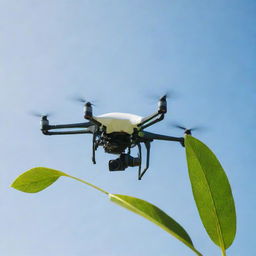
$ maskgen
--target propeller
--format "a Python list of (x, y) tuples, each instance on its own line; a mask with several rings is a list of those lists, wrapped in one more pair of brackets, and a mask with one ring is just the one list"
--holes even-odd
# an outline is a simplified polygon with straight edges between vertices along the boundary
[(177, 94), (172, 90), (168, 90), (166, 91), (162, 94), (149, 94), (146, 96), (150, 99), (155, 100), (159, 100), (164, 98), (165, 96), (166, 100), (168, 98), (172, 98), (172, 99), (177, 97)]
[(43, 114), (38, 112), (32, 111), (30, 111), (29, 114), (36, 117), (46, 118), (53, 115), (53, 113), (45, 113)]
[(192, 131), (202, 131), (206, 129), (205, 127), (201, 126), (197, 126), (190, 128), (186, 128), (185, 126), (175, 123), (173, 124), (172, 122), (171, 126), (176, 128), (184, 130), (184, 133), (188, 135), (192, 135)]
[(95, 101), (87, 101), (85, 98), (77, 96), (76, 96), (69, 98), (73, 101), (85, 104), (89, 104), (95, 106)]

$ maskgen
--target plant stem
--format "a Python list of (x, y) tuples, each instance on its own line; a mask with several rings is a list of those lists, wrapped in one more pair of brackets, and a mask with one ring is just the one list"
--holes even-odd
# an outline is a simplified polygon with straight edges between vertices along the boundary
[(107, 194), (108, 195), (110, 194), (106, 191), (90, 183), (83, 180), (70, 175), (66, 175), (69, 177), (76, 180), (81, 182), (94, 188), (95, 189), (96, 189), (101, 192)]
[(222, 252), (222, 256), (226, 256), (226, 252), (224, 248), (221, 248)]

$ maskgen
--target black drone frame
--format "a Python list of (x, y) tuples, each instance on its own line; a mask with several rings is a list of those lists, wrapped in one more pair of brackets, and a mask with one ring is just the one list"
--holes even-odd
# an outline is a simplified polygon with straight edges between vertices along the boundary
[[(134, 129), (134, 132), (131, 136), (131, 145), (128, 146), (128, 152), (130, 155), (130, 148), (137, 145), (138, 149), (139, 166), (138, 171), (138, 178), (140, 181), (142, 177), (149, 168), (150, 153), (151, 141), (156, 140), (175, 141), (181, 143), (182, 146), (184, 146), (184, 137), (175, 137), (158, 134), (144, 131), (144, 129), (157, 123), (164, 119), (164, 117), (167, 111), (167, 106), (166, 95), (159, 99), (158, 106), (158, 111), (153, 114), (142, 119), (141, 123), (137, 125), (138, 129)], [(42, 116), (41, 121), (41, 130), (43, 134), (48, 135), (61, 135), (84, 134), (93, 134), (92, 143), (92, 160), (94, 164), (96, 163), (95, 156), (95, 152), (99, 145), (97, 142), (97, 138), (101, 136), (105, 132), (106, 128), (98, 121), (93, 117), (92, 112), (92, 105), (89, 101), (85, 105), (85, 113), (84, 118), (88, 120), (88, 122), (68, 124), (54, 125), (50, 125), (47, 116)], [(146, 165), (142, 172), (141, 166), (142, 152), (141, 147), (141, 143), (144, 143), (146, 150)], [(75, 130), (53, 131), (51, 130), (68, 129), (78, 129), (80, 130)], [(191, 135), (190, 129), (184, 132)]]

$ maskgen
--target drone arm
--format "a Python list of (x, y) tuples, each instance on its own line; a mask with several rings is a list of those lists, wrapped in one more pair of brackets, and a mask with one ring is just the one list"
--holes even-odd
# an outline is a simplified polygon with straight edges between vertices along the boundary
[[(158, 111), (155, 113), (149, 116), (142, 119), (141, 123), (138, 124), (138, 127), (141, 127), (143, 129), (152, 125), (164, 119), (164, 115), (166, 114), (167, 110), (167, 103), (166, 99), (167, 95), (163, 95), (165, 96), (161, 97), (158, 103)], [(150, 121), (152, 122), (149, 122)]]
[(138, 133), (141, 138), (143, 138), (147, 140), (160, 140), (171, 141), (175, 141), (180, 142), (184, 147), (184, 138), (182, 137), (175, 137), (163, 135), (149, 132), (143, 131)]
[(159, 117), (154, 119), (150, 122), (146, 124), (141, 126), (141, 129), (144, 129), (150, 126), (151, 126), (156, 123), (164, 119), (164, 114), (162, 113)]
[(48, 130), (56, 129), (75, 128), (87, 128), (93, 125), (95, 125), (91, 122), (86, 122), (82, 123), (78, 123), (70, 124), (52, 125), (47, 125), (47, 127), (44, 127)]
[(90, 123), (99, 127), (103, 124), (101, 123), (95, 119), (92, 115), (85, 115), (84, 118), (90, 121)]
[[(47, 119), (43, 119), (41, 122), (41, 130), (43, 134), (48, 135), (64, 135), (77, 134), (92, 133), (92, 130), (90, 129), (94, 124), (90, 122), (82, 123), (67, 124), (55, 125), (50, 125), (48, 120)], [(65, 131), (59, 131), (53, 132), (48, 130), (62, 129), (66, 129), (68, 128), (86, 128), (88, 129)]]
[(138, 124), (138, 128), (139, 127), (143, 125), (153, 119), (159, 115), (159, 112), (157, 112), (153, 114), (142, 119), (141, 123)]
[(51, 132), (47, 130), (42, 130), (42, 133), (45, 135), (64, 135), (79, 134), (84, 134), (93, 133), (89, 130), (85, 130), (69, 131), (65, 131)]

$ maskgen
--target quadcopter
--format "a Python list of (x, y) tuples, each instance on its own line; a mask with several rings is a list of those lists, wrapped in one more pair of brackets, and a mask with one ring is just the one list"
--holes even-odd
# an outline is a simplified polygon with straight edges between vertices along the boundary
[[(103, 147), (105, 152), (111, 154), (119, 155), (118, 159), (110, 160), (109, 163), (109, 171), (123, 171), (128, 167), (133, 167), (138, 166), (138, 179), (140, 180), (149, 168), (150, 152), (151, 143), (155, 140), (175, 141), (180, 143), (184, 148), (184, 138), (168, 136), (145, 131), (146, 128), (151, 126), (164, 119), (164, 117), (167, 112), (167, 95), (163, 95), (158, 102), (158, 108), (156, 112), (146, 117), (142, 117), (137, 115), (125, 113), (108, 113), (97, 116), (93, 115), (92, 103), (83, 100), (84, 106), (84, 118), (89, 121), (81, 123), (54, 125), (50, 124), (47, 115), (41, 115), (41, 130), (44, 135), (60, 135), (83, 134), (92, 134), (92, 162), (96, 165), (95, 152), (99, 146)], [(142, 153), (141, 144), (144, 144), (146, 149), (146, 165), (144, 169), (141, 168), (142, 162)], [(131, 157), (131, 149), (137, 146), (138, 150), (138, 157)], [(185, 134), (191, 135), (191, 129), (187, 129), (181, 126), (177, 127), (184, 130)], [(73, 129), (75, 128), (80, 130), (66, 130), (69, 129)]]

